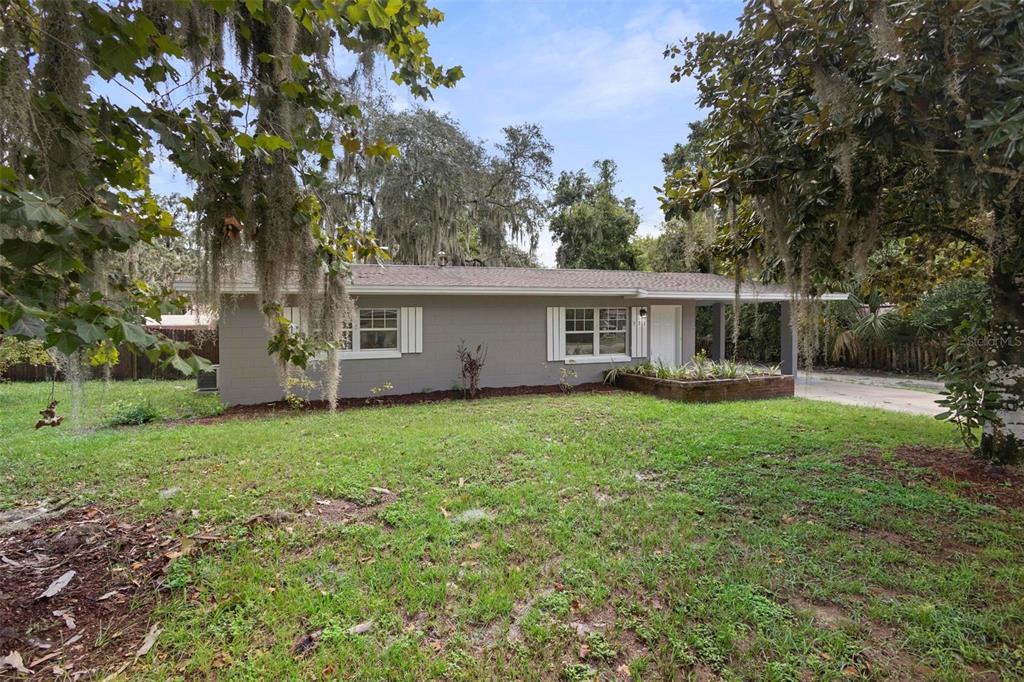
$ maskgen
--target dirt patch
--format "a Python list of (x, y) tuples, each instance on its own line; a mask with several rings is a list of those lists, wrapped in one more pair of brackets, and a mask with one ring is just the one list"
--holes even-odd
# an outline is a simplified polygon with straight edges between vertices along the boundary
[[(305, 412), (327, 411), (327, 403), (321, 400), (312, 400), (297, 409), (284, 400), (259, 404), (230, 406), (219, 415), (164, 421), (163, 424), (197, 423), (204, 424), (236, 419), (256, 419), (277, 415), (292, 415)], [(383, 407), (468, 400), (460, 390), (441, 390), (437, 391), (395, 395), (387, 395), (374, 398), (355, 398), (339, 399), (337, 409), (342, 410), (371, 407)], [(542, 385), (493, 388), (481, 388), (477, 397), (473, 399), (530, 395), (549, 395), (566, 393), (559, 385)], [(617, 388), (601, 383), (586, 383), (574, 387), (572, 393), (607, 392), (619, 392)]]
[(327, 524), (335, 524), (340, 525), (371, 520), (384, 508), (394, 503), (399, 497), (397, 493), (380, 487), (372, 491), (374, 495), (370, 500), (362, 504), (341, 498), (331, 499), (316, 499), (313, 509), (309, 513), (312, 520)]
[(862, 455), (846, 457), (845, 464), (859, 466), (868, 463), (895, 474), (904, 485), (914, 485), (918, 483), (933, 484), (945, 479), (961, 483), (964, 494), (972, 499), (1005, 508), (1024, 508), (1024, 473), (1019, 468), (993, 465), (973, 457), (967, 450), (950, 448), (934, 448), (912, 446), (898, 448), (893, 454), (896, 459), (924, 471), (914, 472), (896, 468), (878, 452), (869, 452)]
[(46, 518), (28, 528), (0, 538), (0, 653), (12, 651), (19, 651), (27, 667), (37, 674), (46, 671), (59, 675), (94, 677), (101, 671), (128, 665), (147, 636), (149, 616), (157, 603), (166, 568), (174, 558), (191, 549), (191, 540), (186, 548), (154, 522), (130, 523), (119, 519), (112, 513), (91, 507), (69, 511), (57, 518)]
[(837, 628), (850, 621), (845, 612), (837, 606), (830, 604), (818, 604), (799, 597), (795, 597), (788, 600), (789, 604), (795, 611), (810, 614), (818, 624), (827, 628)]

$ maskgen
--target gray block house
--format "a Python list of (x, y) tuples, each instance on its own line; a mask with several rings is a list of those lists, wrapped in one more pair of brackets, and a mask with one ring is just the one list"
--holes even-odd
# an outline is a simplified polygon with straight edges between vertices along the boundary
[[(648, 359), (672, 365), (687, 363), (695, 354), (697, 306), (711, 306), (713, 313), (712, 357), (722, 358), (725, 346), (724, 306), (734, 300), (734, 282), (730, 278), (710, 274), (449, 266), (355, 265), (350, 290), (357, 306), (349, 347), (342, 352), (340, 397), (369, 397), (374, 388), (390, 384), (389, 396), (456, 388), (460, 369), (455, 351), (461, 340), (474, 349), (479, 343), (487, 346), (487, 361), (480, 378), (483, 387), (535, 386), (600, 381), (607, 369)], [(268, 333), (257, 304), (255, 281), (242, 276), (224, 283), (219, 322), (220, 360), (218, 382), (222, 399), (229, 404), (252, 404), (279, 400), (283, 397), (273, 359), (267, 355)], [(792, 323), (792, 293), (783, 286), (746, 283), (740, 287), (741, 302), (773, 302), (781, 305), (781, 364), (784, 375), (797, 373), (797, 340)], [(322, 369), (314, 367), (308, 372), (314, 381)], [(298, 309), (285, 309), (294, 322)]]

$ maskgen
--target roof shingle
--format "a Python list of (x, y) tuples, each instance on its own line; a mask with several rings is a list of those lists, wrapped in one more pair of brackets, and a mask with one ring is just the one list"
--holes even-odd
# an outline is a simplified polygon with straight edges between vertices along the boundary
[[(375, 264), (352, 265), (352, 282), (349, 289), (355, 294), (391, 293), (505, 294), (546, 295), (570, 294), (627, 296), (641, 298), (689, 298), (732, 301), (735, 284), (731, 277), (702, 273), (667, 273), (571, 269)], [(787, 300), (793, 295), (787, 287), (775, 284), (757, 284), (748, 281), (741, 284), (740, 297), (745, 300)], [(223, 282), (223, 291), (240, 293), (255, 292), (255, 278), (251, 265), (247, 265)], [(182, 281), (179, 286), (185, 290), (193, 288), (192, 283)], [(835, 298), (843, 296), (827, 295), (823, 298)]]

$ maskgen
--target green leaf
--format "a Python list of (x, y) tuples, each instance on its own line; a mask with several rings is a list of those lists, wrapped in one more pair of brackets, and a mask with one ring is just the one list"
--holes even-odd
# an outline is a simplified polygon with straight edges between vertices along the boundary
[(264, 13), (264, 0), (245, 0), (245, 5), (248, 11), (253, 17), (258, 18)]
[(125, 341), (136, 345), (140, 347), (147, 347), (153, 343), (157, 338), (150, 334), (140, 325), (122, 321), (120, 324), (123, 332)]
[(106, 329), (99, 325), (79, 319), (75, 321), (75, 326), (78, 336), (88, 344), (97, 343), (105, 339), (107, 335)]
[(169, 359), (170, 364), (176, 369), (186, 375), (192, 375), (196, 369), (177, 354), (173, 354)]
[(251, 150), (255, 143), (254, 138), (250, 135), (244, 132), (236, 135), (234, 139), (235, 142), (238, 147), (246, 151)]
[(39, 227), (41, 222), (63, 226), (67, 226), (69, 221), (66, 215), (60, 210), (39, 196), (27, 191), (17, 192), (17, 196), (22, 205), (5, 213), (5, 223), (32, 228)]
[(48, 335), (46, 342), (49, 346), (54, 347), (66, 355), (70, 355), (79, 349), (83, 345), (80, 338), (70, 332), (62, 331)]
[(375, 28), (381, 29), (386, 28), (390, 25), (391, 19), (383, 10), (376, 0), (371, 0), (367, 6), (367, 14), (371, 24)]
[(255, 137), (255, 144), (268, 152), (273, 152), (280, 149), (291, 149), (292, 145), (286, 140), (276, 135), (261, 133)]

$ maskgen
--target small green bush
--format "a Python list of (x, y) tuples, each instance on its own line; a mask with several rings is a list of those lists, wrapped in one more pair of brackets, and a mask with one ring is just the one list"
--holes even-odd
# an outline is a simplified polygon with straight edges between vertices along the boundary
[(118, 401), (112, 405), (110, 415), (107, 420), (107, 424), (111, 426), (140, 425), (156, 420), (161, 416), (149, 400), (138, 402)]
[(778, 365), (770, 366), (740, 363), (731, 360), (713, 361), (700, 351), (691, 361), (681, 366), (671, 366), (660, 362), (654, 363), (647, 361), (635, 365), (611, 369), (606, 375), (606, 381), (612, 384), (619, 374), (633, 374), (662, 379), (683, 380), (733, 379), (757, 376), (770, 376), (782, 374)]

